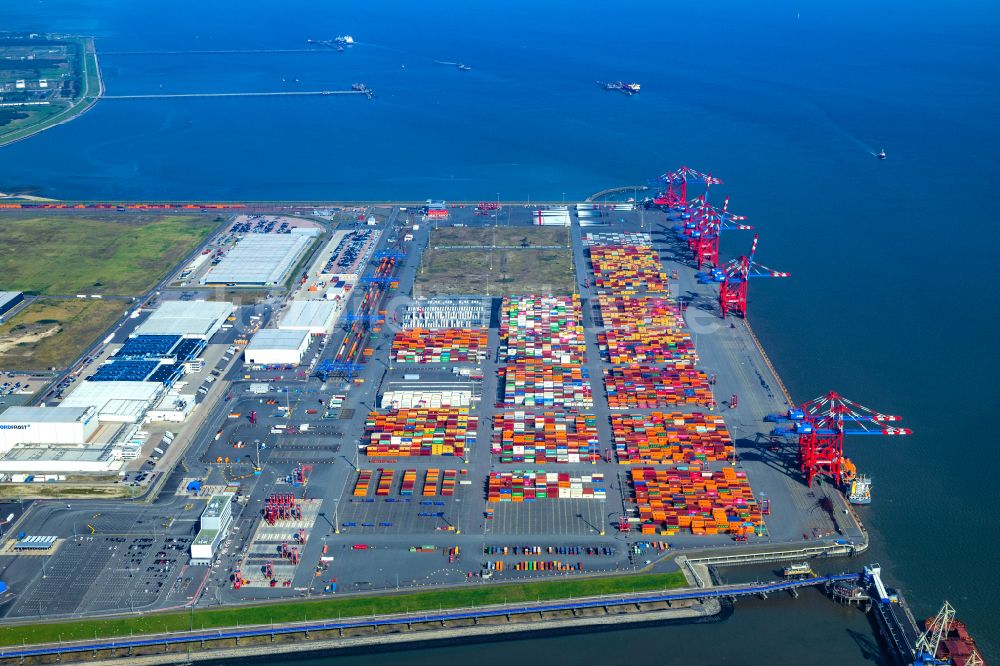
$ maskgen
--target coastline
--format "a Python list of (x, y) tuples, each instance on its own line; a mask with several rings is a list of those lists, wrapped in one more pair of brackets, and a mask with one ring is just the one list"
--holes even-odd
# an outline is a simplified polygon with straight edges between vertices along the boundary
[[(558, 616), (554, 613), (504, 620), (474, 622), (461, 625), (457, 623), (429, 623), (383, 632), (374, 628), (351, 635), (337, 635), (336, 631), (321, 632), (225, 641), (228, 645), (212, 648), (202, 645), (194, 649), (166, 651), (166, 646), (150, 647), (157, 653), (147, 654), (136, 652), (92, 656), (87, 663), (109, 666), (120, 663), (123, 657), (131, 664), (143, 665), (176, 664), (181, 657), (186, 663), (232, 661), (255, 663), (281, 655), (294, 655), (298, 658), (397, 651), (487, 640), (502, 641), (586, 632), (619, 630), (642, 625), (669, 625), (724, 621), (733, 611), (731, 604), (712, 599), (697, 608), (679, 608), (647, 609), (624, 607), (615, 613), (568, 616)], [(32, 663), (29, 658), (20, 663)]]

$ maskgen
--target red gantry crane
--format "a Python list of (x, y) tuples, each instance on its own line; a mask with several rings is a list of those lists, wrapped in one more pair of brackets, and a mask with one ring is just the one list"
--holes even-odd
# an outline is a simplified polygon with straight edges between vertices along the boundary
[(913, 434), (910, 429), (887, 425), (899, 421), (900, 417), (880, 413), (847, 399), (835, 392), (831, 391), (784, 414), (772, 414), (764, 418), (767, 421), (784, 424), (772, 430), (771, 436), (798, 437), (800, 466), (809, 487), (817, 476), (825, 475), (833, 479), (839, 487), (843, 480), (843, 469), (851, 464), (843, 455), (844, 449), (844, 435), (896, 436)]
[(688, 242), (694, 257), (696, 268), (700, 271), (705, 263), (712, 268), (719, 266), (719, 247), (722, 230), (751, 230), (752, 226), (741, 223), (747, 220), (745, 216), (733, 214), (728, 211), (729, 198), (727, 197), (721, 210), (705, 202), (703, 198), (698, 199), (699, 204), (693, 211), (689, 222), (685, 223), (683, 231), (688, 232)]
[(683, 166), (675, 171), (664, 174), (655, 179), (657, 185), (664, 188), (653, 200), (654, 204), (672, 208), (687, 205), (687, 186), (689, 181), (706, 185), (706, 193), (710, 186), (722, 184), (721, 179), (714, 177), (710, 174), (705, 174)]
[(724, 272), (724, 276), (721, 283), (719, 299), (723, 320), (731, 313), (746, 319), (747, 309), (748, 285), (750, 278), (785, 278), (790, 277), (789, 273), (776, 271), (756, 263), (754, 258), (759, 236), (755, 234), (749, 255), (729, 262)]

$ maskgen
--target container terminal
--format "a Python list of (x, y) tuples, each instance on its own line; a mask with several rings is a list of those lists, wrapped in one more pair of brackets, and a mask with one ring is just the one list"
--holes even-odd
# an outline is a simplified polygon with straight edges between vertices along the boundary
[[(37, 500), (16, 517), (0, 546), (1, 612), (9, 627), (45, 619), (226, 606), (312, 597), (329, 598), (493, 585), (504, 582), (679, 572), (687, 582), (677, 592), (564, 605), (559, 612), (627, 605), (695, 616), (720, 612), (718, 601), (822, 585), (865, 603), (891, 650), (894, 643), (935, 660), (940, 652), (920, 642), (936, 632), (947, 642), (950, 630), (918, 628), (900, 595), (884, 590), (879, 569), (849, 563), (850, 574), (813, 574), (823, 557), (862, 557), (869, 539), (847, 496), (864, 480), (844, 454), (863, 435), (906, 435), (897, 418), (864, 407), (832, 391), (806, 403), (792, 400), (748, 324), (749, 288), (781, 289), (760, 277), (790, 277), (758, 263), (756, 236), (747, 255), (722, 263), (717, 246), (721, 232), (749, 229), (727, 204), (708, 203), (721, 179), (684, 168), (660, 177), (650, 200), (543, 205), (430, 201), (409, 205), (262, 204), (23, 204), (71, 214), (77, 205), (128, 213), (162, 207), (233, 215), (197, 256), (176, 269), (80, 373), (88, 378), (78, 390), (35, 411), (93, 400), (99, 431), (133, 413), (137, 439), (118, 474), (139, 490), (136, 500)], [(713, 569), (773, 561), (786, 581), (726, 587), (713, 580)], [(30, 464), (62, 469), (39, 452), (31, 464), (16, 452), (41, 444), (13, 434), (5, 439), (0, 468), (30, 482)], [(453, 265), (463, 266), (467, 291), (438, 292)], [(72, 441), (96, 437), (67, 411), (61, 427)], [(42, 412), (16, 415), (19, 432), (41, 432)], [(286, 633), (351, 631), (351, 621), (338, 626), (288, 627)], [(523, 616), (509, 607), (472, 613), (478, 618)], [(49, 653), (51, 645), (34, 654), (0, 649), (0, 659)], [(255, 234), (274, 235), (273, 253), (262, 246)], [(389, 624), (457, 621), (409, 617)], [(156, 395), (136, 390), (143, 383), (157, 385)], [(225, 258), (253, 255), (241, 266)], [(202, 638), (175, 637), (178, 645)]]

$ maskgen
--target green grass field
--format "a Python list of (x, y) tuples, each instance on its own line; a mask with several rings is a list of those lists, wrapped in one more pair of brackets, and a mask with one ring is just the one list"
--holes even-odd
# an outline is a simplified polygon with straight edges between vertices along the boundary
[(117, 300), (66, 299), (40, 299), (32, 303), (0, 326), (0, 369), (9, 371), (36, 370), (45, 370), (49, 368), (64, 368), (76, 358), (106, 330), (125, 310), (127, 303)]
[(320, 600), (237, 607), (230, 609), (214, 609), (152, 614), (134, 618), (89, 620), (0, 627), (0, 645), (22, 645), (146, 634), (195, 629), (209, 629), (288, 622), (357, 617), (366, 615), (462, 608), (508, 603), (555, 600), (590, 596), (682, 588), (687, 583), (681, 571), (668, 574), (654, 574), (483, 586), (468, 589), (428, 591), (383, 596), (334, 598)]
[[(466, 294), (501, 296), (532, 293), (565, 295), (573, 292), (575, 281), (572, 254), (568, 244), (568, 231), (563, 228), (488, 228), (444, 228), (433, 231), (419, 271), (413, 294), (418, 297)], [(543, 246), (558, 246), (551, 249), (539, 249)]]
[(138, 296), (150, 288), (214, 229), (215, 223), (207, 218), (195, 216), (150, 216), (81, 214), (31, 217), (0, 216), (0, 290), (16, 290), (46, 295), (100, 294), (105, 295)]

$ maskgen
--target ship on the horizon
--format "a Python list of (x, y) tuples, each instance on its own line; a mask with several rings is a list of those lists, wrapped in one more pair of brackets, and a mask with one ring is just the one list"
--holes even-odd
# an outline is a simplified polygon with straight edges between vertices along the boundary
[(345, 46), (353, 46), (355, 42), (354, 38), (350, 35), (342, 35), (330, 40), (321, 40), (307, 39), (307, 43), (313, 45), (327, 47), (335, 50), (339, 52), (345, 52)]
[(603, 83), (599, 81), (597, 83), (602, 86), (605, 90), (612, 91), (618, 91), (623, 93), (627, 96), (631, 96), (639, 93), (641, 89), (641, 85), (637, 83), (627, 83), (622, 81)]

